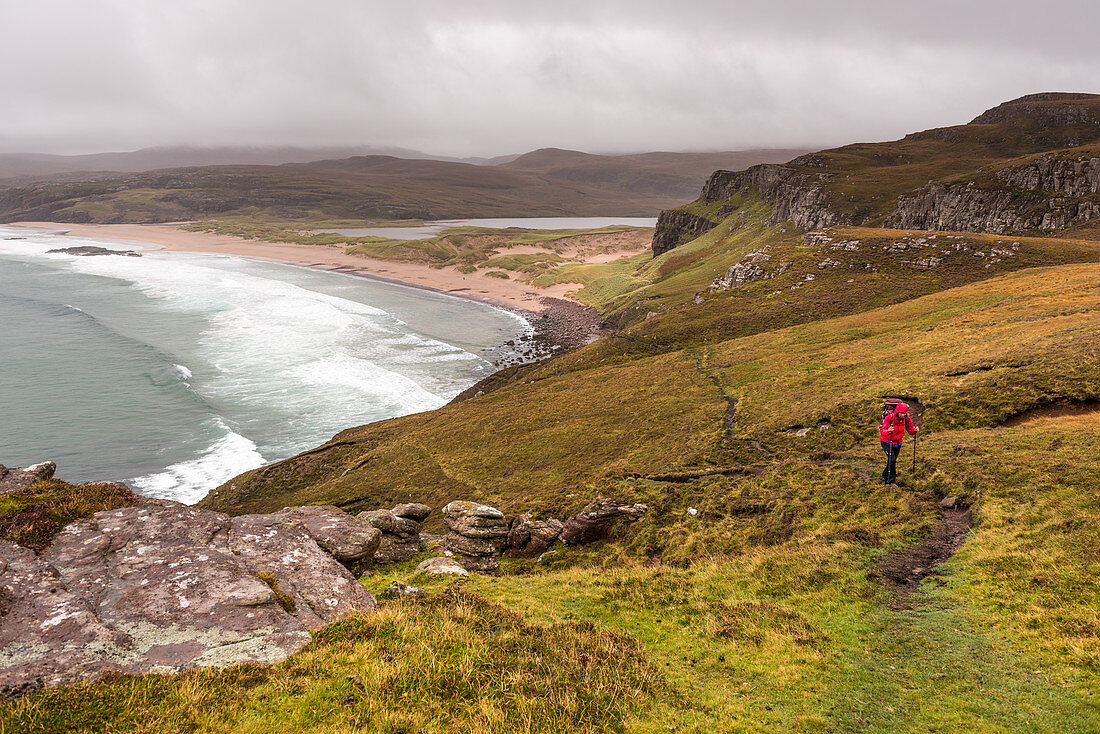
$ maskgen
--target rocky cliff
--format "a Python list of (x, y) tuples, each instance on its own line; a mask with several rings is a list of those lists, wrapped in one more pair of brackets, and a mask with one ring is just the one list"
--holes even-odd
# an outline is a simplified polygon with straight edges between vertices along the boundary
[(758, 165), (739, 172), (715, 171), (692, 206), (661, 213), (652, 249), (656, 256), (707, 231), (738, 207), (716, 205), (751, 191), (771, 207), (765, 223), (771, 226), (787, 220), (807, 231), (842, 224), (1000, 233), (1048, 232), (1088, 222), (1098, 216), (1097, 155), (1100, 151), (1100, 95), (1041, 92), (1000, 104), (965, 124), (913, 133), (899, 140), (880, 143), (859, 143), (802, 156), (782, 165)]
[(954, 183), (932, 183), (912, 194), (900, 196), (895, 211), (887, 218), (886, 225), (893, 228), (1004, 233), (1046, 232), (1084, 223), (1100, 216), (1100, 158), (1045, 156), (1036, 160), (1000, 169), (988, 179)]
[[(698, 204), (705, 207), (744, 194), (756, 194), (772, 207), (767, 220), (769, 226), (788, 220), (805, 229), (817, 229), (840, 223), (841, 217), (829, 208), (826, 186), (830, 174), (804, 171), (786, 165), (763, 164), (737, 172), (720, 170), (713, 173), (703, 187)], [(652, 245), (654, 256), (659, 255), (713, 228), (718, 222), (681, 209), (663, 211), (659, 217)], [(735, 211), (737, 206), (719, 207), (715, 217), (719, 221)]]

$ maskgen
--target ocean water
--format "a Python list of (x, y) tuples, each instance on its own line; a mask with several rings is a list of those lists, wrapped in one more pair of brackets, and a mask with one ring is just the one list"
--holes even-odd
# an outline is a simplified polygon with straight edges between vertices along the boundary
[(448, 228), (469, 226), (496, 229), (516, 228), (529, 229), (593, 229), (616, 225), (626, 225), (638, 227), (655, 227), (657, 218), (633, 217), (532, 217), (530, 218), (499, 218), (429, 221), (420, 226), (402, 227), (377, 227), (316, 230), (320, 232), (341, 234), (350, 237), (376, 236), (410, 240), (431, 238)]
[(344, 428), (438, 407), (490, 372), (503, 343), (530, 330), (526, 320), (500, 309), (442, 294), (345, 275), (224, 256), (148, 251), (140, 258), (117, 256), (82, 257), (46, 252), (50, 249), (88, 244), (131, 250), (135, 245), (29, 232), (0, 225), (0, 463), (15, 467), (50, 459), (58, 463), (58, 475), (70, 481), (123, 480), (145, 495), (194, 502), (231, 476), (322, 443)]

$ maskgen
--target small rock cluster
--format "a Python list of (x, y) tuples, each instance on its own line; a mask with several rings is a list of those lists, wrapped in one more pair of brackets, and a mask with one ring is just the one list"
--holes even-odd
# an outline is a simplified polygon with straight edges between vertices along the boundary
[(381, 532), (381, 539), (373, 557), (374, 561), (380, 563), (390, 563), (409, 560), (420, 552), (420, 536), (424, 522), (431, 513), (431, 508), (426, 505), (418, 503), (401, 504), (390, 510), (382, 509), (358, 513), (357, 518), (364, 521)]
[[(111, 673), (175, 672), (198, 667), (275, 662), (300, 649), (311, 640), (310, 631), (376, 607), (375, 598), (356, 580), (369, 565), (409, 560), (423, 551), (422, 528), (432, 509), (414, 502), (352, 516), (333, 506), (290, 507), (274, 513), (232, 516), (164, 500), (140, 498), (137, 505), (99, 512), (62, 530), (41, 554), (0, 539), (0, 695), (20, 695), (39, 687)], [(615, 520), (637, 521), (648, 507), (599, 498), (568, 520), (536, 519), (529, 512), (510, 520), (499, 509), (471, 501), (452, 501), (441, 510), (449, 532), (441, 538), (446, 557), (426, 558), (416, 570), (433, 574), (499, 573), (499, 557), (535, 558), (547, 552), (558, 540), (574, 546), (608, 538)], [(0, 493), (21, 490), (54, 475), (54, 464), (44, 463), (20, 470), (0, 466)], [(399, 597), (422, 593), (413, 587), (395, 585), (385, 595)]]

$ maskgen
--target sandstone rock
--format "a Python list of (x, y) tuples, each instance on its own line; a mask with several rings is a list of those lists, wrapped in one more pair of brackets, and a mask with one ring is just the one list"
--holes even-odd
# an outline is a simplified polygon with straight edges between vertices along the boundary
[(510, 526), (503, 513), (492, 507), (468, 501), (453, 501), (443, 508), (444, 519), (449, 529), (443, 541), (446, 549), (458, 555), (458, 559), (467, 570), (492, 573), (499, 570), (499, 556), (505, 543)]
[[(168, 501), (150, 499), (136, 506), (102, 512), (65, 528), (41, 555), (0, 541), (0, 684), (6, 690), (24, 690), (42, 675), (46, 685), (98, 675), (109, 670), (130, 673), (178, 671), (194, 667), (276, 662), (310, 642), (309, 630), (375, 606), (373, 597), (312, 536), (307, 526), (324, 539), (322, 518), (347, 523), (330, 508), (293, 508), (280, 514), (233, 517)], [(350, 541), (339, 552), (361, 553), (363, 544)]]
[(393, 513), (398, 517), (410, 519), (421, 523), (429, 517), (432, 509), (428, 506), (420, 503), (407, 503), (398, 505), (393, 509)]
[(286, 517), (293, 523), (300, 526), (327, 552), (344, 564), (354, 564), (361, 561), (372, 559), (380, 544), (382, 532), (368, 523), (353, 517), (333, 506), (305, 506), (285, 509), (278, 514)]
[(419, 533), (422, 525), (419, 521), (396, 515), (393, 510), (380, 509), (360, 513), (357, 517), (365, 521), (385, 534), (394, 535), (402, 539), (406, 539)]
[(443, 509), (444, 518), (448, 527), (452, 532), (469, 538), (498, 539), (505, 537), (508, 531), (508, 523), (504, 515), (495, 508), (470, 502), (460, 501), (453, 501)]
[(47, 684), (56, 684), (73, 676), (100, 671), (125, 669), (121, 663), (128, 658), (128, 641), (126, 636), (113, 631), (100, 622), (84, 600), (66, 589), (58, 572), (30, 550), (0, 539), (0, 687), (17, 688), (41, 676)]
[(507, 537), (505, 555), (518, 558), (535, 557), (546, 551), (560, 537), (564, 524), (559, 520), (534, 520), (529, 512), (517, 517), (513, 523)]
[(434, 575), (450, 575), (469, 576), (467, 570), (457, 561), (452, 558), (442, 557), (434, 557), (422, 561), (416, 568), (417, 571)]
[(279, 515), (246, 515), (232, 518), (229, 536), (229, 547), (253, 574), (269, 573), (277, 581), (279, 590), (294, 600), (298, 619), (310, 629), (316, 629), (354, 613), (374, 610), (374, 599), (339, 562), (325, 552), (302, 527)]
[(399, 505), (392, 510), (383, 509), (358, 513), (356, 517), (370, 524), (382, 533), (378, 549), (374, 552), (374, 561), (378, 563), (390, 563), (409, 560), (420, 552), (420, 535), (423, 525), (423, 520), (429, 516), (431, 511), (426, 505), (412, 503)]
[(56, 463), (47, 461), (23, 468), (10, 468), (0, 465), (0, 494), (26, 489), (40, 481), (52, 478), (56, 470)]
[(561, 535), (561, 540), (570, 545), (586, 544), (607, 538), (612, 524), (618, 518), (624, 517), (634, 520), (640, 519), (649, 508), (644, 504), (635, 504), (631, 505), (612, 499), (596, 499), (576, 515), (565, 522)]

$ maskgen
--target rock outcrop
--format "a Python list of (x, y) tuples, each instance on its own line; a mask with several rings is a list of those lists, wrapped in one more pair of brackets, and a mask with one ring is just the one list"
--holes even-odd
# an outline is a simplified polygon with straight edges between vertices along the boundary
[(607, 539), (612, 525), (617, 519), (625, 517), (632, 521), (640, 520), (649, 508), (644, 504), (628, 504), (612, 499), (596, 499), (577, 514), (565, 521), (560, 540), (569, 545), (580, 545)]
[(381, 532), (380, 544), (374, 554), (374, 561), (378, 563), (390, 563), (409, 560), (418, 554), (421, 548), (420, 537), (423, 527), (423, 523), (431, 513), (431, 507), (418, 503), (400, 504), (390, 511), (385, 509), (361, 512), (356, 516)]
[(357, 578), (373, 560), (382, 540), (382, 531), (353, 517), (333, 506), (303, 506), (287, 508), (276, 514), (285, 518), (292, 523), (303, 527), (319, 546), (350, 570)]
[(48, 251), (50, 253), (57, 253), (74, 255), (79, 256), (99, 256), (116, 255), (134, 257), (142, 257), (141, 253), (130, 250), (113, 250), (97, 246), (91, 246), (87, 245), (53, 249)]
[(509, 532), (509, 524), (502, 511), (489, 506), (467, 501), (456, 500), (444, 507), (442, 511), (449, 532), (444, 536), (443, 544), (467, 570), (482, 573), (495, 573), (499, 571), (499, 559)]
[(44, 462), (23, 468), (8, 468), (0, 463), (0, 494), (23, 490), (39, 482), (52, 478), (56, 470), (56, 464), (52, 462)]
[(886, 221), (887, 226), (902, 229), (989, 232), (998, 234), (1054, 231), (1100, 218), (1100, 158), (1069, 158), (1046, 156), (1025, 165), (1011, 166), (996, 171), (990, 180), (943, 184), (934, 182), (912, 194), (900, 196), (895, 210)]
[(525, 513), (514, 519), (506, 539), (506, 550), (504, 555), (515, 558), (531, 558), (536, 557), (547, 551), (560, 537), (565, 524), (556, 519), (542, 520), (534, 520), (530, 513)]
[[(805, 229), (819, 229), (840, 223), (840, 217), (829, 208), (826, 187), (829, 175), (825, 173), (808, 172), (786, 165), (762, 164), (737, 172), (720, 170), (713, 173), (703, 187), (698, 204), (705, 207), (741, 194), (754, 192), (773, 208), (765, 224), (771, 226), (788, 220)], [(661, 211), (651, 247), (655, 256), (667, 251), (717, 226), (717, 222), (694, 215), (684, 210)], [(811, 158), (792, 160), (793, 165), (810, 166)]]
[(714, 228), (718, 224), (704, 217), (698, 216), (682, 209), (672, 209), (660, 211), (655, 228), (651, 246), (654, 257), (658, 256)]
[(332, 524), (356, 522), (333, 508), (294, 508), (269, 515), (230, 516), (166, 501), (148, 500), (136, 506), (101, 512), (65, 528), (41, 555), (6, 541), (0, 544), (0, 685), (7, 690), (23, 690), (28, 681), (42, 680), (46, 685), (94, 676), (109, 671), (132, 673), (177, 671), (195, 667), (274, 662), (301, 648), (311, 639), (310, 631), (354, 613), (374, 609), (375, 601), (326, 546), (348, 559), (371, 547), (373, 535), (369, 530), (341, 547), (334, 542)]

